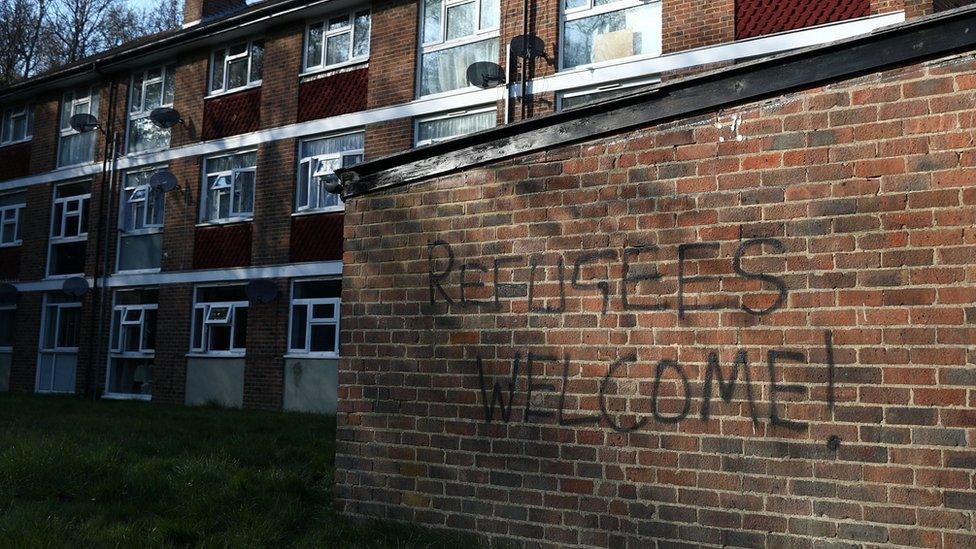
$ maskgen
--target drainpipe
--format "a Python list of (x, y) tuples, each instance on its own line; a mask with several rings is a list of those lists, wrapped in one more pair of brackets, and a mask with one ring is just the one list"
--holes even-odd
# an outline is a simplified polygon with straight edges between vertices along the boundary
[[(527, 67), (530, 56), (527, 55), (521, 59), (521, 81), (520, 85), (521, 91), (521, 114), (520, 121), (526, 119), (527, 107), (526, 101), (527, 95), (526, 91), (527, 79)], [(526, 43), (526, 39), (528, 32), (529, 0), (523, 0), (522, 28), (523, 44), (523, 50)]]

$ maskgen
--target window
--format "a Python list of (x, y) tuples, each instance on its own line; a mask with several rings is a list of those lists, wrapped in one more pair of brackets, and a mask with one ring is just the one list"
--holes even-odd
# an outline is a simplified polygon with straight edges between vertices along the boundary
[(465, 111), (421, 119), (417, 119), (415, 133), (416, 137), (415, 146), (422, 146), (446, 140), (455, 137), (495, 127), (497, 119), (496, 107), (492, 106), (477, 110)]
[(205, 162), (205, 171), (201, 218), (202, 222), (225, 222), (251, 219), (253, 214), (256, 156), (255, 150), (226, 156), (208, 158)]
[(370, 37), (370, 10), (366, 9), (334, 16), (309, 25), (306, 31), (304, 69), (310, 71), (364, 61), (369, 57)]
[(341, 289), (341, 280), (314, 280), (310, 281), (295, 281), (292, 286), (289, 345), (289, 354), (314, 355), (329, 358), (338, 357), (339, 343), (339, 313)]
[(211, 60), (210, 89), (211, 94), (227, 92), (261, 84), (263, 49), (263, 40), (246, 41), (214, 51)]
[(36, 392), (72, 393), (75, 389), (75, 377), (80, 334), (81, 302), (76, 298), (70, 297), (60, 292), (52, 292), (44, 295), (42, 314), (42, 325), (36, 383)]
[(15, 331), (15, 325), (16, 307), (11, 305), (0, 305), (0, 353), (8, 352), (12, 351)]
[(98, 117), (98, 95), (96, 87), (89, 87), (67, 92), (63, 95), (61, 108), (59, 148), (58, 153), (58, 167), (93, 161), (97, 132), (91, 131), (80, 133), (73, 130), (70, 125), (72, 115), (86, 113)]
[(497, 62), (499, 58), (499, 24), (500, 10), (498, 0), (422, 0), (422, 46), (419, 85), (419, 95), (424, 96), (469, 87), (466, 76), (467, 67), (476, 61), (488, 61)]
[(363, 161), (363, 144), (364, 134), (360, 132), (352, 134), (301, 141), (298, 181), (296, 196), (296, 212), (343, 210), (343, 204), (337, 194), (332, 194), (325, 190), (325, 176), (332, 173), (340, 167), (348, 167)]
[(22, 228), (24, 217), (26, 194), (24, 193), (0, 195), (0, 247), (18, 246), (22, 244)]
[(152, 392), (158, 301), (158, 291), (154, 289), (115, 291), (112, 319), (110, 354), (106, 383), (106, 396), (123, 396), (149, 398)]
[(627, 82), (620, 82), (608, 84), (592, 88), (580, 89), (563, 92), (557, 95), (557, 110), (562, 110), (580, 107), (588, 105), (633, 93), (638, 87), (654, 85), (660, 82), (660, 78), (653, 78)]
[(53, 276), (80, 274), (84, 272), (88, 223), (90, 192), (90, 182), (77, 182), (55, 186), (48, 266), (48, 275)]
[(246, 347), (246, 337), (248, 302), (244, 285), (224, 285), (196, 287), (193, 314), (193, 334), (191, 348), (192, 352), (211, 355), (243, 355)]
[(561, 68), (565, 69), (640, 55), (648, 56), (661, 55), (661, 0), (563, 0), (563, 27), (561, 51)]
[(21, 105), (17, 107), (10, 107), (3, 110), (2, 121), (2, 128), (0, 128), (0, 145), (5, 145), (31, 139), (33, 130), (33, 106), (29, 105)]
[(149, 186), (149, 179), (157, 171), (153, 168), (148, 170), (131, 171), (124, 175), (120, 200), (118, 271), (130, 271), (155, 270), (160, 268), (162, 255), (162, 233), (165, 195)]
[(174, 98), (174, 66), (150, 69), (133, 74), (130, 89), (128, 138), (127, 143), (127, 152), (132, 153), (168, 148), (170, 141), (170, 130), (157, 127), (150, 121), (149, 116), (153, 109), (160, 107), (172, 107)]

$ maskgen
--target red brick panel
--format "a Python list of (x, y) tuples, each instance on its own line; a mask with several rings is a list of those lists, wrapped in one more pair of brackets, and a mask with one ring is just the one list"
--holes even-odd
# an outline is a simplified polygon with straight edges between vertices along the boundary
[(18, 280), (20, 273), (20, 261), (22, 246), (8, 247), (0, 248), (0, 280)]
[(27, 176), (30, 172), (31, 142), (25, 142), (0, 148), (0, 181)]
[(204, 108), (202, 139), (207, 140), (220, 138), (259, 130), (260, 120), (261, 88), (253, 89), (205, 100)]
[(337, 508), (349, 514), (417, 521), (535, 547), (811, 547), (827, 541), (838, 545), (975, 547), (976, 378), (976, 160), (972, 145), (976, 61), (968, 53), (735, 107), (548, 150), (347, 202), (346, 208), (336, 481)]
[(293, 218), (291, 236), (291, 262), (303, 262), (341, 260), (343, 253), (343, 213), (329, 213), (316, 215), (298, 216)]
[(742, 39), (860, 17), (868, 16), (871, 12), (871, 0), (735, 0), (736, 39)]
[(242, 223), (238, 224), (210, 227), (197, 227), (195, 234), (193, 269), (212, 269), (248, 266), (251, 262), (251, 251), (252, 229), (251, 223)]
[(368, 73), (367, 67), (347, 72), (342, 72), (326, 77), (307, 81), (300, 84), (299, 93), (298, 122), (301, 122), (364, 110), (366, 106)]

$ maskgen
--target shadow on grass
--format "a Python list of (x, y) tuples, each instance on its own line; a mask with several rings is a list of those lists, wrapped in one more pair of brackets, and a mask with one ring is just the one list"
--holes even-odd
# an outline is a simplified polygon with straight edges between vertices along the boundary
[(408, 525), (385, 523), (359, 524), (337, 516), (332, 507), (335, 419), (327, 416), (166, 406), (136, 402), (93, 402), (72, 398), (0, 395), (0, 546), (200, 546), (399, 547), (403, 548), (477, 546), (477, 540), (444, 535)]

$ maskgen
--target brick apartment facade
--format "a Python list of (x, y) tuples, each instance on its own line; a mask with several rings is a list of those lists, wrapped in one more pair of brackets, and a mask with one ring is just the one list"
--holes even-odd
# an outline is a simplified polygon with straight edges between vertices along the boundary
[(531, 547), (975, 547), (976, 539), (976, 158), (973, 152), (976, 91), (976, 11), (970, 9), (896, 26), (872, 35), (666, 84), (661, 88), (355, 166), (342, 174), (347, 199), (336, 489), (339, 509), (358, 516), (416, 521)]
[[(188, 0), (184, 28), (154, 36), (1, 90), (0, 224), (0, 389), (17, 392), (74, 393), (192, 404), (216, 402), (232, 406), (333, 412), (336, 405), (340, 289), (342, 277), (373, 275), (370, 264), (343, 267), (343, 206), (321, 193), (321, 182), (331, 170), (483, 129), (568, 108), (627, 89), (742, 60), (858, 34), (950, 6), (919, 0), (798, 1), (771, 16), (766, 1), (624, 0), (600, 7), (591, 2), (535, 1), (526, 7), (510, 0), (442, 3), (439, 15), (424, 14), (416, 1), (363, 2), (272, 0), (245, 5), (236, 1)], [(524, 26), (545, 43), (545, 56), (528, 61), (525, 94), (506, 47)], [(469, 61), (499, 62), (513, 84), (484, 90), (458, 83)], [(157, 106), (176, 109), (181, 121), (166, 131), (153, 126), (148, 116)], [(84, 134), (71, 130), (67, 121), (73, 113), (91, 113), (100, 127)], [(165, 192), (149, 179), (156, 171), (169, 171), (179, 185)], [(63, 290), (84, 280), (89, 290), (74, 298)]]

